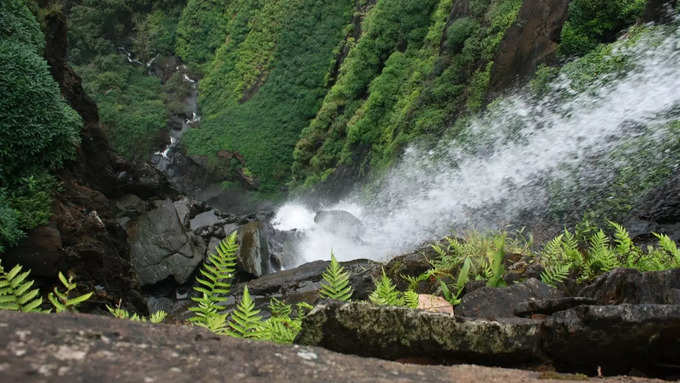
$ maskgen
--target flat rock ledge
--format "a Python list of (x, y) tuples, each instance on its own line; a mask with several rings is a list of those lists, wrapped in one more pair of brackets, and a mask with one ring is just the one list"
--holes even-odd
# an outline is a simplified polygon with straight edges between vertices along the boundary
[[(205, 383), (234, 381), (245, 382), (464, 382), (563, 382), (565, 378), (576, 378), (558, 374), (464, 365), (446, 367), (407, 364), (339, 354), (316, 347), (278, 345), (266, 342), (255, 342), (216, 336), (203, 329), (169, 325), (155, 325), (81, 314), (31, 314), (0, 311), (0, 362), (0, 382), (144, 382)], [(617, 377), (604, 379), (592, 379), (598, 382), (662, 382), (657, 380), (629, 377)]]
[(294, 343), (321, 347), (342, 353), (393, 360), (425, 359), (432, 364), (447, 364), (468, 363), (519, 368), (551, 365), (562, 371), (573, 371), (596, 375), (599, 368), (606, 375), (628, 374), (633, 370), (656, 376), (675, 376), (678, 371), (673, 369), (680, 365), (680, 305), (642, 304), (598, 305), (582, 305), (559, 312), (543, 319), (507, 318), (500, 320), (468, 320), (447, 315), (398, 307), (378, 306), (360, 302), (347, 303), (332, 301), (316, 306), (304, 320), (302, 330)]

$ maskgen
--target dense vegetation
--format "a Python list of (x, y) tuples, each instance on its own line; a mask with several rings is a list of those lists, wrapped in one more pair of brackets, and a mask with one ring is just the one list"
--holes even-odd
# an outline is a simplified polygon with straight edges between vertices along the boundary
[(82, 123), (79, 115), (65, 103), (42, 55), (45, 43), (39, 24), (23, 0), (7, 0), (0, 3), (0, 95), (0, 165), (0, 253), (6, 245), (15, 245), (26, 231), (41, 224), (45, 224), (51, 215), (51, 194), (55, 189), (55, 178), (50, 174), (74, 156)]

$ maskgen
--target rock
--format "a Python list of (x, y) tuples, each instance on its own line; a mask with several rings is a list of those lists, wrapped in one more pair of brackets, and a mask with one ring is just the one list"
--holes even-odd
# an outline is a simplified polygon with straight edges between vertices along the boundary
[(553, 314), (546, 322), (547, 329), (544, 333), (544, 348), (558, 369), (566, 369), (592, 373), (600, 367), (605, 374), (609, 375), (627, 373), (633, 369), (656, 375), (663, 374), (664, 366), (675, 366), (675, 374), (680, 363), (680, 352), (678, 352), (678, 342), (680, 338), (680, 305), (624, 305), (582, 306)]
[[(281, 383), (350, 382), (354, 383), (461, 382), (551, 383), (558, 381), (544, 379), (546, 373), (466, 365), (446, 366), (423, 366), (399, 363), (340, 354), (319, 348), (282, 345), (266, 342), (255, 342), (229, 337), (219, 337), (199, 327), (148, 324), (80, 314), (49, 315), (0, 311), (0, 344), (6, 345), (0, 348), (0, 381), (7, 382), (37, 383), (48, 381), (81, 383), (99, 381), (103, 382), (136, 383), (145, 381), (187, 383), (199, 382), (212, 383), (231, 381)], [(648, 379), (626, 377), (598, 379), (602, 383), (628, 382), (653, 382)], [(557, 379), (561, 374), (553, 373)]]
[(543, 315), (550, 315), (556, 312), (565, 310), (582, 305), (590, 305), (598, 303), (594, 299), (585, 297), (564, 297), (566, 298), (545, 299), (531, 300), (517, 304), (514, 311), (514, 315), (522, 317), (538, 314)]
[[(428, 260), (436, 256), (436, 254), (432, 248), (428, 246), (417, 250), (411, 253), (399, 256), (393, 258), (386, 264), (384, 268), (387, 275), (395, 284), (399, 290), (406, 290), (408, 287), (408, 283), (403, 276), (417, 277), (433, 267)], [(438, 286), (438, 283), (431, 283), (427, 282), (422, 282), (418, 285), (417, 292), (422, 293), (433, 293)]]
[(469, 318), (480, 318), (489, 319), (510, 318), (515, 317), (514, 311), (516, 306), (523, 302), (533, 299), (541, 299), (558, 298), (562, 296), (558, 290), (551, 287), (534, 278), (532, 278), (522, 283), (517, 283), (505, 288), (483, 287), (464, 295), (461, 303), (456, 309), (457, 315)]
[(117, 209), (120, 216), (124, 216), (133, 218), (145, 212), (147, 208), (146, 202), (137, 196), (133, 194), (127, 194), (115, 201), (115, 205)]
[(356, 239), (360, 239), (364, 229), (361, 221), (349, 212), (342, 210), (331, 210), (323, 211), (323, 210), (316, 213), (314, 220), (315, 223), (327, 231), (328, 231), (342, 237)]
[(645, 22), (654, 22), (669, 23), (673, 21), (673, 8), (677, 4), (677, 0), (648, 0), (647, 3), (646, 8), (642, 16), (642, 20)]
[(19, 245), (11, 249), (5, 254), (2, 255), (3, 265), (6, 269), (12, 264), (20, 264), (27, 270), (31, 270), (32, 276), (47, 277), (56, 277), (58, 271), (58, 267), (61, 262), (63, 247), (61, 234), (54, 223), (49, 225), (41, 226), (29, 232), (28, 236), (21, 241)]
[(153, 284), (171, 276), (180, 284), (186, 282), (202, 260), (206, 249), (202, 239), (187, 231), (180, 221), (174, 205), (170, 200), (164, 200), (159, 207), (141, 216), (135, 221), (129, 223), (127, 231), (131, 248), (131, 261), (142, 285), (148, 285)]
[(680, 269), (649, 272), (642, 272), (632, 269), (616, 269), (599, 277), (589, 285), (582, 289), (577, 295), (591, 298), (603, 305), (628, 303), (633, 304), (680, 304)]
[(190, 221), (190, 227), (192, 231), (197, 232), (202, 228), (207, 227), (211, 227), (220, 223), (222, 223), (222, 218), (216, 215), (215, 210), (210, 210), (199, 214)]
[(237, 263), (241, 270), (252, 275), (254, 277), (259, 277), (272, 271), (271, 269), (267, 244), (261, 234), (261, 224), (255, 220), (242, 226), (239, 230), (238, 238), (240, 247), (239, 247)]
[(432, 295), (424, 294), (418, 294), (418, 309), (426, 311), (444, 313), (449, 314), (453, 316), (454, 312), (453, 306), (447, 301), (444, 298)]
[(496, 94), (508, 88), (518, 78), (525, 78), (534, 72), (539, 64), (552, 60), (559, 45), (561, 29), (567, 17), (569, 0), (529, 0), (523, 2), (516, 21), (506, 32), (496, 52), (490, 81), (489, 90), (491, 94)]
[(535, 321), (524, 319), (516, 319), (511, 322), (474, 321), (460, 322), (450, 315), (395, 307), (373, 305), (363, 302), (344, 303), (335, 301), (316, 306), (303, 321), (302, 329), (296, 340), (297, 344), (320, 346), (330, 350), (357, 355), (393, 359), (419, 357), (443, 363), (461, 363), (502, 364), (506, 366), (535, 363), (543, 360), (540, 350), (540, 325)]
[(177, 212), (178, 217), (183, 226), (190, 226), (190, 214), (193, 207), (194, 203), (186, 197), (184, 197), (179, 200), (173, 202), (174, 205)]
[(630, 234), (638, 241), (656, 242), (656, 238), (650, 234), (654, 232), (667, 234), (675, 241), (680, 241), (680, 171), (676, 171), (673, 175), (667, 179), (665, 183), (649, 192), (640, 201), (634, 209), (628, 222), (626, 222), (626, 227), (629, 228)]

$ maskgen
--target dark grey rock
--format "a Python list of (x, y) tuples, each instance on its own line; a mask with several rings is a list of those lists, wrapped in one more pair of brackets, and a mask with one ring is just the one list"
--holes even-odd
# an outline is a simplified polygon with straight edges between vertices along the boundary
[(130, 254), (132, 265), (142, 285), (150, 285), (171, 276), (180, 284), (187, 281), (202, 260), (206, 251), (205, 244), (202, 239), (187, 231), (180, 221), (174, 205), (170, 200), (159, 202), (157, 207), (127, 225), (128, 240), (131, 249)]
[(505, 288), (482, 287), (464, 295), (460, 305), (456, 307), (456, 315), (471, 318), (480, 318), (489, 319), (510, 318), (515, 317), (515, 308), (521, 303), (533, 299), (544, 299), (559, 298), (563, 295), (558, 290), (549, 286), (534, 278), (531, 278), (525, 282), (517, 283)]
[(360, 239), (364, 229), (362, 222), (356, 217), (347, 211), (341, 210), (328, 210), (317, 212), (314, 219), (314, 222), (326, 230), (342, 237)]
[(556, 312), (561, 311), (582, 305), (591, 305), (596, 303), (595, 299), (584, 297), (564, 297), (566, 298), (547, 299), (531, 300), (517, 304), (514, 311), (515, 315), (520, 317), (529, 316), (535, 314), (550, 315)]
[(600, 304), (621, 304), (625, 303), (636, 304), (680, 304), (680, 269), (649, 272), (642, 272), (632, 269), (616, 269), (599, 277), (589, 285), (581, 289), (578, 295), (592, 298)]

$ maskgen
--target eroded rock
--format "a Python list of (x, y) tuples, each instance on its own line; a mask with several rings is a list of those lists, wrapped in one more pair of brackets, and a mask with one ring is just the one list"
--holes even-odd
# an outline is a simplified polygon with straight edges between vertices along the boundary
[(581, 289), (578, 295), (591, 298), (602, 305), (627, 303), (634, 304), (680, 304), (680, 269), (649, 272), (642, 272), (632, 269), (616, 269), (599, 277), (589, 285)]

